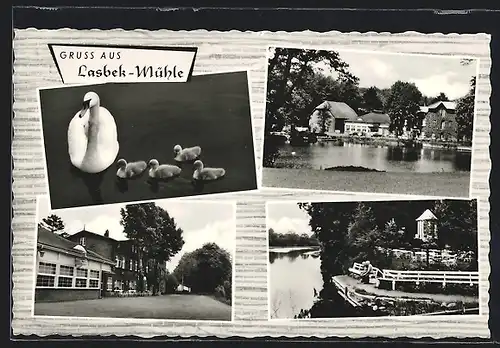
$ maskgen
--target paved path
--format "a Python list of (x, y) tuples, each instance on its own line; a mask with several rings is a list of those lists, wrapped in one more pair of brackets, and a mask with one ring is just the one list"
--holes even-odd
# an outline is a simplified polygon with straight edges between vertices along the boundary
[(355, 192), (370, 192), (400, 194), (414, 194), (453, 197), (464, 197), (468, 196), (470, 180), (470, 173), (466, 172), (452, 173), (407, 173), (385, 172), (355, 172), (302, 169), (291, 169), (263, 168), (262, 181), (264, 187), (290, 188)]
[(349, 288), (349, 290), (365, 290), (368, 294), (377, 296), (398, 297), (402, 297), (420, 299), (430, 299), (439, 302), (444, 302), (448, 303), (461, 301), (465, 303), (478, 303), (479, 301), (477, 297), (471, 296), (439, 294), (425, 293), (415, 293), (392, 290), (388, 290), (376, 288), (374, 284), (364, 284), (357, 280), (347, 275), (341, 275), (333, 277), (338, 281)]
[(66, 301), (62, 302), (40, 303), (35, 303), (35, 315), (64, 316), (93, 317), (130, 318), (171, 319), (216, 320), (231, 321), (231, 306), (220, 302), (210, 297), (201, 295), (189, 295), (175, 294), (170, 295), (143, 297), (111, 297), (93, 300)]

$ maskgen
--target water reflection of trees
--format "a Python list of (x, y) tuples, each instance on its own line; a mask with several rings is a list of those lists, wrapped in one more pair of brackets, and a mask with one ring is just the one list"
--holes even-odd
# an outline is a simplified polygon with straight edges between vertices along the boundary
[(406, 147), (402, 147), (388, 146), (386, 154), (386, 159), (389, 161), (397, 161), (414, 162), (420, 160), (420, 150), (418, 149)]
[(277, 259), (285, 259), (285, 258), (292, 262), (298, 258), (299, 256), (303, 259), (306, 259), (310, 257), (310, 254), (306, 253), (310, 250), (293, 250), (287, 253), (283, 252), (274, 252), (270, 251), (269, 254), (269, 260), (271, 264)]

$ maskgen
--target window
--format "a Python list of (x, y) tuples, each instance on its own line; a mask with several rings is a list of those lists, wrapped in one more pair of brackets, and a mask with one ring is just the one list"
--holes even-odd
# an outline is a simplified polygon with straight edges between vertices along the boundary
[(441, 124), (441, 130), (444, 130), (446, 126), (446, 121), (442, 121)]
[(80, 245), (85, 246), (85, 237), (80, 237), (79, 242)]
[(117, 260), (117, 268), (123, 268), (122, 259), (122, 258), (117, 256), (116, 258)]
[(89, 281), (89, 287), (92, 288), (98, 288), (99, 286), (99, 280), (91, 279)]
[(129, 285), (129, 289), (136, 290), (136, 281), (134, 280), (132, 281), (130, 281)]
[(107, 280), (107, 288), (106, 286), (107, 291), (112, 291), (113, 289), (113, 281), (111, 277), (108, 277)]
[(36, 286), (39, 287), (54, 287), (55, 283), (55, 276), (39, 275), (37, 275), (37, 279)]
[(88, 270), (86, 269), (76, 269), (76, 279), (75, 286), (79, 288), (86, 288), (87, 286), (87, 282)]
[(51, 263), (39, 262), (36, 286), (43, 287), (54, 287), (55, 285), (56, 264)]
[(59, 276), (58, 281), (58, 287), (72, 287), (73, 279), (72, 277), (65, 277)]
[(87, 278), (88, 270), (86, 269), (77, 269), (77, 277), (83, 278)]
[(90, 278), (93, 279), (99, 279), (100, 272), (96, 270), (90, 270)]
[(87, 279), (85, 278), (76, 278), (76, 281), (75, 286), (79, 288), (86, 288), (87, 286)]
[(422, 126), (425, 127), (426, 125), (426, 121), (425, 117), (422, 121)]
[(122, 257), (122, 268), (125, 269), (126, 269), (126, 262), (125, 257)]
[(138, 270), (138, 262), (136, 261), (134, 261), (134, 266), (136, 273)]
[(119, 268), (119, 263), (120, 261), (117, 255), (115, 258), (115, 267), (118, 268)]
[(60, 267), (59, 273), (60, 275), (73, 277), (74, 275), (74, 267), (70, 266), (66, 266), (62, 265)]
[(56, 264), (51, 263), (39, 262), (39, 267), (38, 271), (39, 273), (48, 274), (56, 274)]

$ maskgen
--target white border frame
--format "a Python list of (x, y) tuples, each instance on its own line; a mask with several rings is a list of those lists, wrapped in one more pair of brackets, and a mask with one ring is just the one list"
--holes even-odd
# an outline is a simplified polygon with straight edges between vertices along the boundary
[[(467, 201), (476, 200), (477, 208), (477, 240), (478, 244), (477, 249), (477, 256), (479, 280), (478, 285), (478, 294), (479, 314), (457, 316), (457, 321), (462, 321), (473, 320), (484, 316), (481, 300), (481, 282), (482, 268), (480, 263), (479, 228), (479, 223), (480, 199), (476, 197), (470, 198), (428, 198), (416, 197), (410, 198), (400, 197), (393, 199), (389, 199), (386, 197), (379, 196), (368, 199), (363, 198), (359, 200), (345, 199), (347, 200), (335, 200), (327, 198), (318, 199), (288, 200), (274, 200), (266, 201), (265, 207), (266, 215), (267, 264), (267, 271), (268, 287), (267, 291), (268, 299), (268, 316), (267, 320), (274, 323), (299, 322), (303, 321), (314, 322), (337, 321), (335, 320), (348, 321), (378, 320), (385, 321), (393, 319), (399, 321), (417, 321), (422, 322), (430, 319), (428, 316), (419, 315), (403, 316), (358, 317), (342, 317), (320, 318), (304, 318), (300, 319), (288, 318), (271, 318), (271, 292), (270, 281), (271, 277), (269, 257), (269, 235), (268, 231), (269, 227), (269, 211), (268, 206), (274, 204), (320, 203), (371, 202), (417, 201), (450, 200)], [(449, 321), (450, 315), (434, 315), (433, 318), (438, 320)]]
[[(270, 45), (266, 46), (265, 89), (264, 87), (265, 99), (267, 95), (269, 67), (270, 49), (275, 48), (284, 48), (305, 50), (309, 49), (330, 51), (334, 51), (339, 53), (343, 52), (347, 52), (363, 54), (397, 55), (412, 56), (429, 57), (441, 59), (470, 59), (475, 61), (476, 65), (476, 83), (474, 103), (474, 111), (472, 135), (470, 170), (469, 175), (469, 188), (467, 197), (455, 196), (449, 199), (464, 199), (471, 198), (473, 178), (473, 167), (475, 148), (475, 141), (476, 137), (474, 135), (477, 122), (477, 104), (478, 90), (477, 81), (479, 77), (480, 65), (480, 58), (467, 55), (448, 55), (437, 53), (421, 54), (423, 53), (411, 53), (379, 50), (380, 48), (369, 50), (371, 49), (333, 48), (335, 47), (316, 45), (305, 45), (297, 46), (285, 44), (283, 45)], [(385, 192), (346, 191), (341, 191), (314, 189), (307, 189), (282, 187), (264, 186), (264, 169), (263, 162), (265, 127), (266, 120), (267, 100), (266, 98), (263, 117), (263, 131), (261, 143), (262, 154), (260, 180), (260, 186), (263, 191), (270, 190), (318, 193), (324, 193), (351, 194), (360, 195), (364, 194), (383, 195), (425, 196), (430, 197), (425, 195)]]
[[(41, 108), (40, 91), (47, 90), (87, 86), (91, 86), (107, 84), (118, 84), (119, 82), (103, 82), (84, 84), (63, 84), (46, 87), (40, 87), (36, 89), (36, 93), (39, 118), (39, 124), (41, 131), (41, 145), (44, 164), (43, 166), (45, 177), (44, 181), (48, 188), (47, 195), (49, 198), (49, 206), (51, 210), (58, 211), (60, 210), (84, 208), (90, 206), (104, 206), (123, 203), (135, 204), (138, 203), (143, 203), (155, 200), (173, 199), (192, 200), (206, 200), (215, 199), (220, 196), (225, 195), (243, 194), (257, 192), (261, 189), (261, 181), (259, 177), (256, 152), (255, 131), (254, 118), (252, 112), (252, 96), (250, 74), (250, 70), (243, 68), (235, 68), (235, 69), (216, 71), (211, 71), (210, 73), (194, 74), (194, 71), (192, 76), (204, 76), (246, 72), (247, 82), (251, 132), (252, 138), (256, 188), (252, 189), (227, 192), (198, 194), (188, 196), (168, 197), (163, 198), (157, 197), (153, 197), (147, 200), (140, 200), (116, 202), (100, 204), (77, 206), (61, 208), (52, 208), (51, 192), (50, 188), (46, 155), (45, 143), (42, 112)], [(123, 84), (143, 83), (145, 82), (121, 82)], [(171, 82), (162, 82), (165, 83), (173, 83)], [(190, 83), (188, 81), (184, 83)]]
[[(213, 204), (232, 205), (233, 217), (232, 216), (233, 234), (233, 249), (230, 253), (232, 260), (232, 272), (231, 279), (232, 283), (231, 306), (231, 320), (215, 320), (193, 319), (177, 319), (139, 318), (107, 317), (63, 316), (35, 315), (35, 297), (37, 273), (38, 273), (37, 260), (38, 228), (38, 223), (40, 219), (39, 210), (40, 198), (45, 197), (47, 198), (50, 213), (62, 210), (53, 211), (50, 207), (50, 199), (48, 195), (38, 195), (35, 200), (35, 219), (34, 240), (33, 274), (32, 287), (33, 300), (31, 303), (31, 317), (35, 319), (39, 318), (42, 319), (72, 319), (111, 320), (125, 321), (132, 324), (139, 321), (141, 322), (146, 321), (152, 324), (163, 322), (174, 323), (233, 323), (235, 320), (235, 290), (236, 286), (235, 281), (236, 257), (237, 237), (236, 239), (237, 215), (237, 202), (229, 200), (222, 201), (210, 200), (180, 201), (180, 204)], [(167, 201), (172, 202), (168, 199), (161, 199), (142, 202), (156, 203), (159, 201)], [(124, 205), (128, 203), (116, 203), (108, 205), (119, 206)], [(81, 207), (78, 209), (94, 208), (98, 208), (98, 206), (89, 206), (85, 207)], [(72, 210), (76, 208), (67, 208)], [(71, 290), (76, 288), (67, 288)]]

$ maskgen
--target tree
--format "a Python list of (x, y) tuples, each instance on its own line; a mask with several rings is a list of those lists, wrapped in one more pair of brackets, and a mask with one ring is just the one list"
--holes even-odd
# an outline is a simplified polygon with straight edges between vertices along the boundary
[(370, 112), (376, 110), (382, 110), (383, 106), (382, 101), (379, 96), (379, 92), (377, 88), (375, 87), (371, 87), (367, 89), (366, 89), (363, 94), (363, 108), (368, 112)]
[[(144, 275), (148, 276), (148, 283), (152, 285), (154, 295), (158, 292), (161, 278), (164, 271), (164, 264), (181, 249), (184, 244), (182, 233), (182, 229), (178, 228), (173, 217), (170, 217), (167, 211), (153, 203), (142, 203), (140, 204), (130, 204), (120, 210), (121, 218), (120, 224), (124, 227), (124, 232), (127, 237), (134, 242), (140, 252), (140, 258), (142, 259), (141, 280)], [(146, 266), (149, 266), (150, 274), (146, 274)]]
[(464, 200), (437, 200), (434, 207), (434, 213), (438, 219), (437, 226), (439, 243), (442, 245), (449, 245), (454, 251), (472, 251), (477, 255), (477, 202), (475, 199), (470, 201)]
[(383, 246), (387, 248), (399, 248), (405, 244), (405, 229), (398, 226), (394, 218), (393, 218), (386, 222), (382, 235)]
[(419, 104), (422, 97), (422, 93), (418, 89), (414, 83), (398, 81), (391, 86), (390, 93), (386, 102), (385, 108), (391, 119), (390, 130), (398, 136), (402, 135), (405, 128), (412, 129), (415, 127), (421, 127), (422, 120), (419, 117), (418, 112), (420, 108)]
[(381, 234), (377, 226), (373, 212), (369, 205), (363, 203), (359, 203), (354, 212), (352, 221), (349, 225), (347, 235), (347, 248), (353, 262), (363, 261), (367, 260), (374, 263), (378, 260), (377, 248), (375, 248), (381, 244)]
[(477, 78), (473, 77), (470, 82), (470, 89), (467, 95), (462, 98), (457, 102), (456, 109), (457, 133), (459, 139), (465, 139), (471, 142), (472, 137), (474, 118), (474, 105), (475, 97), (476, 79)]
[(318, 63), (323, 63), (325, 67), (331, 71), (335, 71), (341, 76), (348, 80), (353, 81), (358, 80), (353, 75), (349, 73), (347, 64), (341, 60), (338, 53), (334, 51), (329, 51), (306, 49), (282, 48), (274, 48), (271, 52), (271, 56), (268, 63), (268, 75), (266, 111), (266, 121), (265, 123), (266, 133), (275, 129), (280, 129), (286, 124), (293, 125), (296, 121), (294, 118), (297, 113), (301, 113), (299, 109), (310, 111), (310, 105), (298, 105), (294, 103), (294, 96), (296, 91), (304, 88), (313, 73), (317, 67)]
[(429, 100), (429, 104), (433, 104), (440, 101), (449, 101), (449, 99), (444, 92), (441, 92), (438, 96), (434, 97)]
[(352, 218), (352, 210), (356, 207), (356, 203), (352, 202), (342, 202), (340, 203), (298, 203), (299, 207), (308, 213), (310, 217), (309, 224), (315, 236), (319, 241), (321, 245), (321, 268), (322, 276), (325, 286), (332, 283), (332, 277), (344, 273), (348, 267), (346, 267), (349, 258), (346, 246), (347, 230)]
[(177, 279), (173, 273), (166, 272), (165, 277), (165, 281), (164, 279), (165, 285), (165, 293), (170, 294), (174, 293), (176, 290), (179, 284), (178, 280)]
[(58, 216), (54, 214), (52, 214), (47, 217), (42, 219), (44, 226), (48, 228), (53, 232), (61, 231), (65, 229), (65, 225), (61, 217)]
[(229, 253), (214, 243), (207, 243), (200, 248), (183, 255), (174, 271), (174, 275), (185, 285), (191, 287), (192, 292), (201, 293), (214, 293), (218, 286), (224, 287), (224, 281), (231, 281), (232, 273), (232, 266), (231, 257)]

